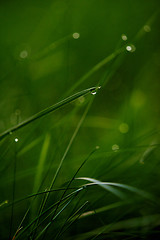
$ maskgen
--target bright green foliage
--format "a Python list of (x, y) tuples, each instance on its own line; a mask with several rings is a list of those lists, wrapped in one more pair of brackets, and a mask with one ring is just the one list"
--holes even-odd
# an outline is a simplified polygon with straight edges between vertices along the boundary
[(115, 1), (72, 0), (26, 1), (0, 1), (1, 30), (0, 47), (0, 113), (0, 190), (0, 239), (15, 240), (51, 240), (55, 239), (74, 240), (95, 239), (100, 240), (159, 239), (160, 233), (160, 193), (159, 188), (160, 176), (159, 172), (160, 166), (160, 121), (159, 95), (160, 89), (159, 79), (160, 55), (160, 34), (159, 30), (160, 16), (158, 0), (146, 1), (127, 1), (123, 0)]

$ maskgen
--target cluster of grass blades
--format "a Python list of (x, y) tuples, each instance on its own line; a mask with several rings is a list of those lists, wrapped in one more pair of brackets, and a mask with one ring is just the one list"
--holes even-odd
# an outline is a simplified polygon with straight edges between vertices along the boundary
[[(1, 222), (0, 239), (19, 240), (24, 239), (28, 240), (63, 239), (69, 240), (106, 239), (148, 239), (153, 236), (160, 236), (160, 221), (158, 185), (156, 181), (158, 177), (159, 158), (160, 154), (158, 141), (159, 131), (146, 131), (140, 135), (134, 133), (134, 124), (130, 124), (130, 134), (126, 139), (113, 134), (114, 130), (118, 124), (120, 133), (127, 133), (129, 126), (125, 123), (120, 124), (119, 120), (96, 116), (87, 117), (89, 113), (94, 107), (97, 98), (105, 93), (105, 87), (117, 73), (129, 54), (135, 51), (137, 42), (141, 40), (151, 27), (153, 22), (157, 19), (157, 11), (144, 25), (133, 38), (131, 43), (126, 42), (126, 35), (124, 35), (111, 54), (96, 64), (69, 88), (65, 92), (58, 102), (40, 111), (23, 121), (19, 121), (19, 117), (16, 114), (16, 124), (0, 134), (1, 165), (0, 170), (2, 180), (0, 184), (2, 195), (0, 206)], [(23, 64), (28, 67), (49, 55), (60, 46), (67, 43), (72, 37), (78, 38), (79, 34), (74, 35), (70, 34), (29, 57)], [(105, 69), (100, 79), (81, 91), (77, 90), (99, 71)], [(108, 130), (107, 134), (96, 135), (96, 128), (100, 128), (102, 132)], [(78, 145), (79, 135), (82, 130), (82, 143)], [(138, 99), (143, 102), (143, 94), (138, 93)], [(94, 128), (87, 132), (88, 136), (86, 138), (86, 127)], [(26, 51), (21, 52), (21, 58), (25, 58)], [(151, 175), (154, 169), (154, 176)]]

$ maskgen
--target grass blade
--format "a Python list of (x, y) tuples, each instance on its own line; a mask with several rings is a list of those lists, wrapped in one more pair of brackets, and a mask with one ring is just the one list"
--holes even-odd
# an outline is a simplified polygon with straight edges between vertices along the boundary
[(97, 88), (96, 87), (92, 87), (81, 91), (75, 94), (70, 96), (59, 102), (41, 111), (32, 116), (26, 120), (15, 126), (7, 130), (1, 134), (0, 135), (0, 140), (4, 138), (6, 136), (25, 126), (38, 119), (52, 112), (69, 103), (75, 100), (80, 97), (92, 92), (93, 90), (94, 92)]

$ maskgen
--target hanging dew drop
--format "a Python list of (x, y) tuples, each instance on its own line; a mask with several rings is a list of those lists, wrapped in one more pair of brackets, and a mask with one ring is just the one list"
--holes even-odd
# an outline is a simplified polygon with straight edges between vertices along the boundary
[(15, 138), (15, 139), (16, 144), (19, 140), (18, 138)]
[(97, 91), (95, 90), (91, 91), (92, 96), (93, 95), (96, 95)]
[(102, 87), (100, 86), (97, 87), (93, 90), (91, 92), (92, 95), (96, 95), (98, 90)]
[(122, 34), (121, 37), (123, 41), (127, 41), (128, 38), (127, 37), (125, 34)]
[(115, 144), (112, 146), (112, 150), (115, 152), (117, 152), (119, 149), (119, 145)]
[(133, 52), (137, 49), (136, 48), (133, 44), (129, 44), (131, 45), (126, 46), (126, 50), (129, 52)]

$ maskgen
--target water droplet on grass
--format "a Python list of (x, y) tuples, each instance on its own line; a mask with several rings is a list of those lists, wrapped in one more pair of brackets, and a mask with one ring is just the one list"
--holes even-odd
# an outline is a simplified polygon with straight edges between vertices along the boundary
[(20, 56), (21, 59), (24, 59), (28, 57), (28, 51), (26, 50), (22, 50), (24, 51), (21, 51), (19, 56)]
[(119, 127), (119, 131), (124, 134), (128, 132), (129, 131), (129, 127), (128, 124), (124, 123), (121, 123)]
[(92, 95), (96, 95), (97, 94), (97, 90), (98, 90), (102, 87), (100, 86), (97, 87), (93, 90), (91, 92)]
[(76, 32), (74, 33), (72, 34), (74, 35), (72, 35), (74, 39), (78, 39), (80, 36), (80, 34)]
[(151, 31), (151, 27), (149, 25), (145, 25), (144, 28), (145, 33), (146, 32), (150, 32)]
[(96, 95), (97, 91), (95, 90), (97, 89), (91, 91), (92, 96), (93, 95)]
[(116, 152), (119, 150), (119, 145), (115, 144), (112, 146), (112, 150)]
[(126, 46), (126, 50), (129, 52), (133, 52), (137, 49), (136, 48), (133, 44)]
[(123, 41), (127, 41), (128, 38), (127, 37), (125, 34), (122, 34), (121, 37)]
[(17, 138), (15, 138), (15, 142), (18, 142), (20, 140)]

